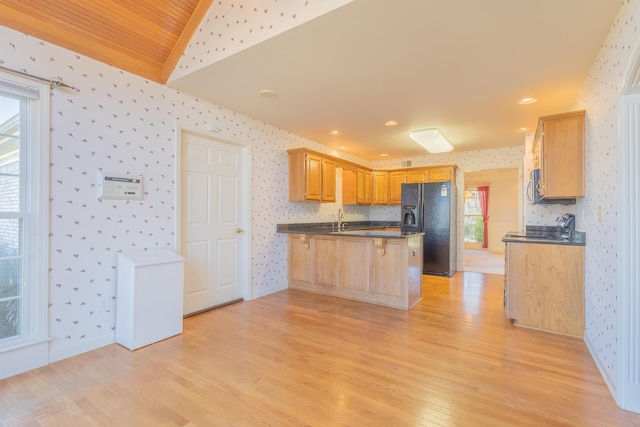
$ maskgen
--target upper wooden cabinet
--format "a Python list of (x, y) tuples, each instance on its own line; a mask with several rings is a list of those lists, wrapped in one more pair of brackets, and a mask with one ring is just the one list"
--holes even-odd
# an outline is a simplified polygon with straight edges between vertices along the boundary
[(288, 150), (289, 156), (289, 201), (322, 201), (331, 202), (335, 201), (336, 191), (335, 159), (323, 156), (318, 153), (304, 149)]
[(361, 168), (356, 168), (356, 203), (363, 205), (370, 205), (372, 202), (372, 172), (373, 171)]
[(388, 181), (389, 177), (389, 172), (385, 171), (372, 171), (372, 188), (373, 194), (372, 205), (389, 205), (389, 185)]
[(440, 167), (418, 168), (398, 170), (393, 170), (389, 172), (389, 205), (397, 205), (401, 204), (401, 193), (402, 183), (412, 183), (435, 182), (450, 181), (455, 185), (455, 172), (456, 166), (438, 166)]
[(410, 169), (405, 171), (406, 178), (404, 182), (409, 183), (421, 183), (429, 181), (429, 169), (419, 168), (414, 169)]
[(437, 167), (429, 168), (429, 178), (428, 182), (439, 182), (452, 181), (454, 184), (454, 180), (452, 180), (452, 176), (455, 177), (454, 168), (450, 166), (446, 166), (442, 167)]
[(351, 205), (357, 203), (357, 187), (356, 168), (343, 168), (342, 177), (342, 203), (346, 205)]
[(584, 196), (585, 180), (585, 110), (540, 117), (532, 149), (534, 169), (539, 169), (539, 181), (538, 192), (540, 196), (548, 199), (559, 198), (570, 198), (578, 196)]
[(401, 201), (401, 193), (402, 183), (412, 183), (450, 181), (455, 184), (456, 165), (390, 170), (381, 170), (373, 171), (347, 161), (339, 159), (303, 148), (289, 150), (289, 201), (303, 201), (334, 202), (336, 198), (336, 167), (342, 167), (342, 203), (346, 205), (354, 204), (365, 205), (399, 205)]
[(399, 205), (401, 202), (401, 191), (402, 183), (406, 182), (408, 174), (404, 171), (393, 171), (389, 173), (389, 205)]

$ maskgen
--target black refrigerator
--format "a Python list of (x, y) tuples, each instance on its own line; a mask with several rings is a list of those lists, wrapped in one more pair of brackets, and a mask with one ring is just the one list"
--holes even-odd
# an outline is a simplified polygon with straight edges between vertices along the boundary
[(423, 241), (423, 274), (451, 277), (456, 272), (456, 187), (450, 181), (442, 182), (402, 184), (401, 203), (401, 230), (409, 232), (424, 232)]

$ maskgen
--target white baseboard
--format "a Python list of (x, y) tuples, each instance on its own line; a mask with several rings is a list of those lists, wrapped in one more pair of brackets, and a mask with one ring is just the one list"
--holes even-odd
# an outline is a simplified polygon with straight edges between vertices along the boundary
[(602, 362), (598, 357), (596, 353), (592, 344), (587, 336), (585, 334), (584, 341), (590, 353), (608, 388), (614, 399), (617, 402), (616, 398), (617, 394), (616, 382), (614, 378), (611, 378), (608, 372), (605, 368), (605, 366)]
[(257, 291), (253, 291), (251, 295), (251, 299), (255, 299), (263, 297), (270, 294), (284, 290), (288, 288), (288, 285), (284, 284), (286, 285), (272, 286), (264, 288), (263, 288)]
[(48, 348), (50, 339), (46, 338), (44, 339), (32, 340), (0, 352), (0, 380), (34, 369), (48, 365)]
[(110, 333), (79, 344), (55, 350), (49, 352), (49, 363), (52, 363), (90, 351), (115, 343), (115, 332)]

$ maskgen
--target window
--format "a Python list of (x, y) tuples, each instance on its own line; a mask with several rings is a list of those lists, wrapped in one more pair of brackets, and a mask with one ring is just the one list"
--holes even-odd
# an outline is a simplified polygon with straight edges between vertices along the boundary
[(48, 311), (48, 202), (49, 138), (49, 87), (20, 77), (0, 73), (0, 379), (47, 363), (48, 357)]
[(15, 337), (21, 335), (23, 323), (22, 316), (23, 287), (24, 279), (23, 271), (24, 242), (23, 238), (24, 226), (24, 197), (21, 197), (21, 181), (20, 150), (21, 146), (20, 131), (20, 99), (0, 92), (0, 340)]
[(484, 224), (481, 207), (479, 201), (477, 188), (472, 189), (465, 189), (464, 196), (464, 242), (483, 242), (484, 236)]

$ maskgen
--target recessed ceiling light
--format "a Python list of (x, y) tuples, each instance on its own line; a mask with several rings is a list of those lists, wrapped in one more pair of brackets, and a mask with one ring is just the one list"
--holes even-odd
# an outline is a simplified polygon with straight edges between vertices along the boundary
[(415, 131), (410, 133), (409, 137), (425, 149), (431, 153), (441, 153), (450, 151), (454, 148), (448, 140), (442, 135), (438, 129), (433, 128), (429, 129)]
[(386, 153), (382, 153), (380, 154), (379, 155), (379, 156), (384, 157), (388, 156), (388, 154)]
[(341, 131), (337, 129), (333, 129), (335, 130), (331, 130), (329, 133), (334, 136), (337, 136), (341, 134)]
[(346, 148), (343, 146), (339, 146), (338, 148), (339, 150), (343, 150)]
[(388, 120), (390, 121), (385, 122), (385, 126), (389, 127), (396, 126), (398, 123), (397, 122), (393, 120)]
[(515, 131), (521, 133), (527, 132), (531, 129), (527, 127), (522, 127), (518, 129)]
[(531, 104), (537, 102), (537, 99), (532, 97), (527, 97), (518, 101), (519, 104), (523, 105), (527, 104)]
[(275, 97), (277, 96), (277, 92), (273, 90), (269, 89), (264, 89), (259, 91), (259, 95), (264, 98), (270, 98)]

